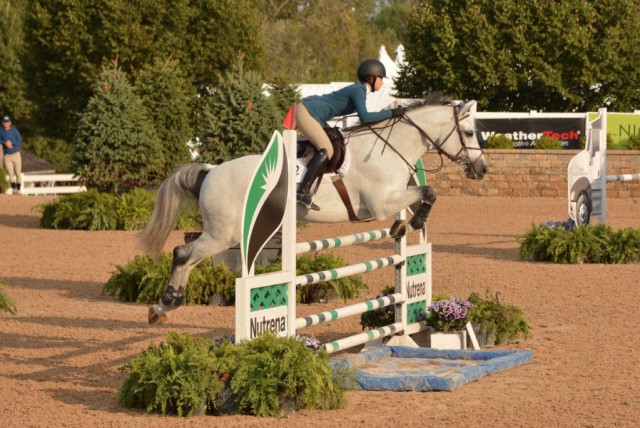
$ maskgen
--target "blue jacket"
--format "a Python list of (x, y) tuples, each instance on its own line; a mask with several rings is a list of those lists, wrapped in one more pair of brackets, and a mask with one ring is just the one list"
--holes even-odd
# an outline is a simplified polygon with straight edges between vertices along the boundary
[[(0, 144), (2, 144), (4, 154), (13, 154), (19, 152), (22, 141), (21, 136), (19, 132), (16, 127), (11, 127), (8, 131), (0, 127)], [(6, 147), (5, 142), (9, 139), (12, 143), (13, 147), (11, 148)]]
[(384, 110), (377, 112), (367, 112), (366, 101), (367, 89), (364, 83), (355, 83), (331, 93), (323, 95), (317, 95), (303, 98), (302, 102), (308, 111), (310, 115), (324, 127), (329, 127), (327, 121), (337, 116), (341, 116), (351, 114), (356, 112), (362, 124), (391, 118), (392, 110)]

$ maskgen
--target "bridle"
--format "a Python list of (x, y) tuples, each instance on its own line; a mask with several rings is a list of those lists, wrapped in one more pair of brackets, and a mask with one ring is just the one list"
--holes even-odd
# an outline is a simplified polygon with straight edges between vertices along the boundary
[[(470, 150), (482, 150), (481, 148), (469, 147), (466, 144), (460, 128), (460, 122), (468, 117), (468, 113), (460, 117), (459, 114), (460, 105), (452, 105), (454, 120), (454, 126), (444, 139), (439, 144), (429, 135), (427, 131), (410, 118), (405, 112), (402, 117), (396, 118), (389, 124), (382, 127), (375, 128), (370, 124), (363, 125), (377, 136), (380, 140), (403, 160), (413, 174), (420, 170), (425, 172), (434, 173), (439, 172), (444, 167), (443, 154), (453, 162), (462, 166), (465, 172), (469, 171), (482, 156), (478, 156), (473, 162), (469, 154)], [(410, 163), (389, 141), (394, 126), (401, 121), (408, 123), (416, 129), (423, 138), (433, 145), (440, 156), (440, 165), (433, 169), (418, 168)], [(458, 136), (460, 144), (460, 149), (455, 155), (451, 155), (442, 148), (455, 132)], [(391, 128), (386, 139), (380, 131), (386, 128)]]

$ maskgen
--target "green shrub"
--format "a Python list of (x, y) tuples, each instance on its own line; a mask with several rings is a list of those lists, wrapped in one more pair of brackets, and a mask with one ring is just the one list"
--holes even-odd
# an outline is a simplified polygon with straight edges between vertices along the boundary
[[(362, 313), (360, 319), (360, 323), (363, 329), (375, 329), (381, 327), (386, 326), (395, 322), (395, 308), (392, 304), (391, 306), (383, 307), (375, 309)], [(382, 296), (386, 296), (395, 293), (395, 287), (392, 285), (384, 288), (380, 294), (375, 297), (379, 298)]]
[(630, 136), (626, 143), (626, 149), (629, 150), (640, 150), (640, 134), (635, 134)]
[(297, 409), (332, 409), (344, 407), (346, 401), (343, 390), (350, 380), (349, 372), (332, 371), (328, 363), (329, 357), (325, 351), (315, 351), (306, 346), (306, 338), (279, 338), (268, 333), (253, 340), (234, 344), (229, 340), (210, 340), (171, 333), (167, 336), (167, 344), (152, 345), (119, 370), (129, 374), (120, 390), (119, 399), (120, 404), (129, 407), (146, 408), (147, 412), (176, 413), (180, 416), (203, 412), (216, 414), (221, 412), (220, 399), (222, 394), (230, 389), (235, 397), (234, 412), (264, 416), (279, 416), (283, 399), (294, 399)]
[(562, 150), (563, 147), (559, 139), (556, 138), (543, 136), (535, 141), (535, 148), (542, 150)]
[(8, 294), (4, 290), (5, 284), (3, 280), (0, 280), (0, 312), (8, 312), (12, 314), (12, 315), (16, 315), (17, 313), (16, 307), (14, 302)]
[[(155, 203), (155, 193), (141, 189), (136, 189), (120, 194), (99, 192), (95, 189), (89, 189), (88, 191), (64, 195), (55, 200), (38, 206), (41, 213), (40, 227), (50, 229), (101, 230), (138, 230), (143, 228), (150, 219)], [(178, 221), (177, 228), (195, 228), (202, 224), (201, 215), (194, 200), (186, 204)]]
[(490, 290), (486, 290), (485, 299), (476, 293), (472, 293), (467, 300), (472, 303), (473, 307), (468, 311), (468, 319), (473, 324), (480, 324), (482, 333), (492, 335), (496, 345), (508, 344), (516, 340), (521, 337), (526, 339), (530, 334), (530, 328), (524, 317), (523, 313), (521, 309), (513, 305), (503, 303), (498, 300), (498, 292), (494, 295)]
[(208, 409), (213, 410), (216, 396), (222, 391), (224, 384), (220, 378), (223, 374), (218, 371), (219, 364), (215, 355), (210, 352), (212, 342), (202, 338), (168, 333), (167, 344), (153, 345), (119, 369), (129, 375), (119, 392), (119, 404), (126, 407), (145, 408), (147, 412), (158, 411), (163, 414), (176, 413), (180, 416), (190, 416), (194, 413), (203, 413)]
[[(312, 303), (320, 301), (327, 301), (333, 297), (338, 297), (344, 299), (345, 301), (359, 296), (360, 291), (367, 288), (360, 276), (356, 275), (303, 286), (297, 289), (297, 303)], [(301, 275), (339, 268), (347, 265), (346, 261), (338, 256), (334, 256), (332, 252), (325, 253), (310, 253), (304, 254), (297, 259), (296, 268), (297, 275)], [(277, 271), (282, 269), (281, 259), (275, 262), (277, 263), (262, 267), (256, 267), (255, 273), (259, 274)]]
[(512, 139), (502, 134), (493, 135), (486, 139), (483, 148), (486, 149), (514, 149), (514, 143)]
[[(156, 303), (169, 283), (171, 274), (172, 256), (167, 253), (162, 253), (159, 266), (155, 264), (148, 256), (137, 256), (125, 266), (116, 265), (116, 270), (102, 288), (102, 294), (116, 297), (123, 301), (149, 304)], [(223, 263), (214, 266), (208, 259), (197, 265), (190, 274), (186, 291), (185, 304), (209, 304), (210, 296), (216, 293), (222, 293), (227, 301), (235, 301), (235, 278), (240, 275), (233, 272)]]
[(543, 225), (539, 226), (532, 225), (531, 230), (517, 238), (520, 244), (520, 259), (531, 258), (536, 261), (550, 261), (556, 263), (633, 263), (640, 261), (640, 230), (626, 229), (616, 232), (607, 225), (582, 225), (574, 228), (552, 227)]
[(281, 399), (286, 398), (295, 398), (296, 408), (303, 409), (329, 409), (342, 408), (346, 403), (343, 391), (347, 381), (339, 376), (334, 377), (333, 372), (329, 365), (329, 354), (324, 351), (315, 352), (305, 346), (304, 342), (295, 338), (278, 338), (274, 335), (268, 334), (240, 344), (238, 365), (233, 372), (230, 385), (236, 395), (239, 413), (252, 414), (259, 416), (275, 416), (279, 414)]

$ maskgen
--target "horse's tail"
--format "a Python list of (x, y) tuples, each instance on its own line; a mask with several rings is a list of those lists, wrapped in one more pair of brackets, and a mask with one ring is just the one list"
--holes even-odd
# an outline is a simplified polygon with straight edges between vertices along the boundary
[(158, 262), (165, 243), (170, 233), (177, 223), (184, 198), (191, 195), (199, 199), (200, 188), (206, 175), (214, 166), (209, 164), (199, 163), (191, 163), (180, 167), (159, 186), (154, 210), (150, 221), (144, 229), (137, 234), (141, 247), (154, 261)]

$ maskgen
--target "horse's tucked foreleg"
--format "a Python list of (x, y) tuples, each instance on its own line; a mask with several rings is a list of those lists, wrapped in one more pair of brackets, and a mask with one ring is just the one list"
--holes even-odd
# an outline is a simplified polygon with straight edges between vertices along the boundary
[[(422, 229), (436, 200), (436, 192), (429, 186), (420, 187), (421, 191), (421, 196), (423, 197), (419, 206), (414, 213), (408, 224), (411, 230), (418, 230)], [(390, 229), (390, 235), (393, 237), (403, 237), (407, 232), (407, 222), (404, 220), (396, 220)]]

